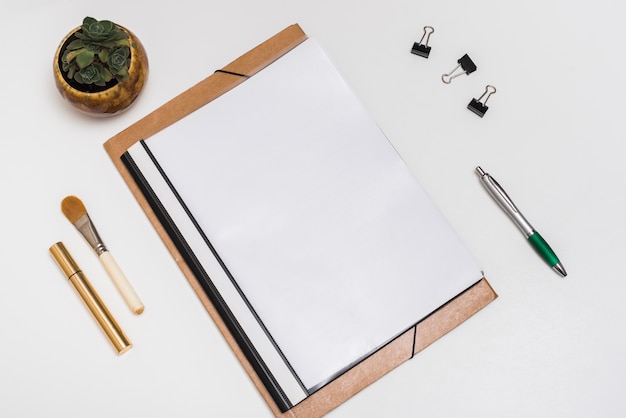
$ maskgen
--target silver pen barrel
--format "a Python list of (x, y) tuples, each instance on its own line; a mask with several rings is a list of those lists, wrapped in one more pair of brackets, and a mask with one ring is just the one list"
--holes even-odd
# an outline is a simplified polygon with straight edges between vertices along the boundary
[(518, 209), (514, 203), (497, 181), (487, 173), (480, 167), (477, 167), (476, 170), (480, 177), (483, 185), (492, 197), (509, 216), (527, 238), (534, 234), (535, 230)]

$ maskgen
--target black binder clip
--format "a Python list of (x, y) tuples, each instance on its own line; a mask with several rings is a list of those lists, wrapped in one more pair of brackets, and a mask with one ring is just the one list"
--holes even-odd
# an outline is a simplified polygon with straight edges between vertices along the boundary
[[(475, 64), (467, 54), (465, 54), (457, 61), (458, 65), (450, 72), (442, 75), (442, 81), (447, 84), (448, 84), (455, 78), (463, 74), (467, 74), (468, 75), (476, 70), (477, 68)], [(461, 71), (457, 71), (460, 67)]]
[(496, 93), (496, 88), (488, 84), (484, 93), (477, 99), (473, 98), (469, 104), (468, 104), (467, 108), (482, 118), (487, 111), (489, 107), (485, 105), (491, 95)]
[(434, 32), (434, 28), (430, 26), (424, 26), (424, 33), (422, 37), (419, 42), (415, 42), (412, 48), (411, 53), (428, 59), (431, 49), (431, 48), (428, 44), (430, 36)]

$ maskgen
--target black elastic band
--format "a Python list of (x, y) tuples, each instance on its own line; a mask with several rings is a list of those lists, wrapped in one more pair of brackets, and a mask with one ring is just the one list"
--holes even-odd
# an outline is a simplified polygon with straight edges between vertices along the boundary
[(414, 333), (413, 334), (413, 341), (412, 350), (410, 358), (411, 360), (415, 355), (415, 349), (417, 338), (417, 323), (413, 328)]
[(250, 76), (248, 75), (237, 73), (229, 71), (218, 69), (220, 70), (216, 70), (215, 73), (219, 73), (217, 72), (228, 74), (234, 75), (246, 78), (250, 78)]

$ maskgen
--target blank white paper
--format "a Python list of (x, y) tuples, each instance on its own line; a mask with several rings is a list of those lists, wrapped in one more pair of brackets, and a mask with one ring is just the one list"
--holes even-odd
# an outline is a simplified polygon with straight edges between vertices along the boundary
[[(482, 278), (479, 266), (406, 167), (405, 163), (349, 88), (319, 46), (309, 39), (239, 86), (146, 141), (163, 170), (222, 259), (258, 317), (306, 389), (316, 388), (395, 337)], [(197, 247), (198, 255), (207, 252)]]

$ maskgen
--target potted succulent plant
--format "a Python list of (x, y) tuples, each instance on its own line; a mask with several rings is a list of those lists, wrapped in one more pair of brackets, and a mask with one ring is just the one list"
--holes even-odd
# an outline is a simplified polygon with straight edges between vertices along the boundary
[(81, 26), (71, 31), (63, 40), (57, 49), (54, 62), (54, 72), (56, 85), (62, 96), (78, 109), (90, 114), (100, 116), (107, 116), (119, 113), (127, 108), (134, 102), (147, 80), (148, 64), (146, 53), (139, 39), (127, 29), (107, 20), (99, 21), (91, 17), (86, 17)]

